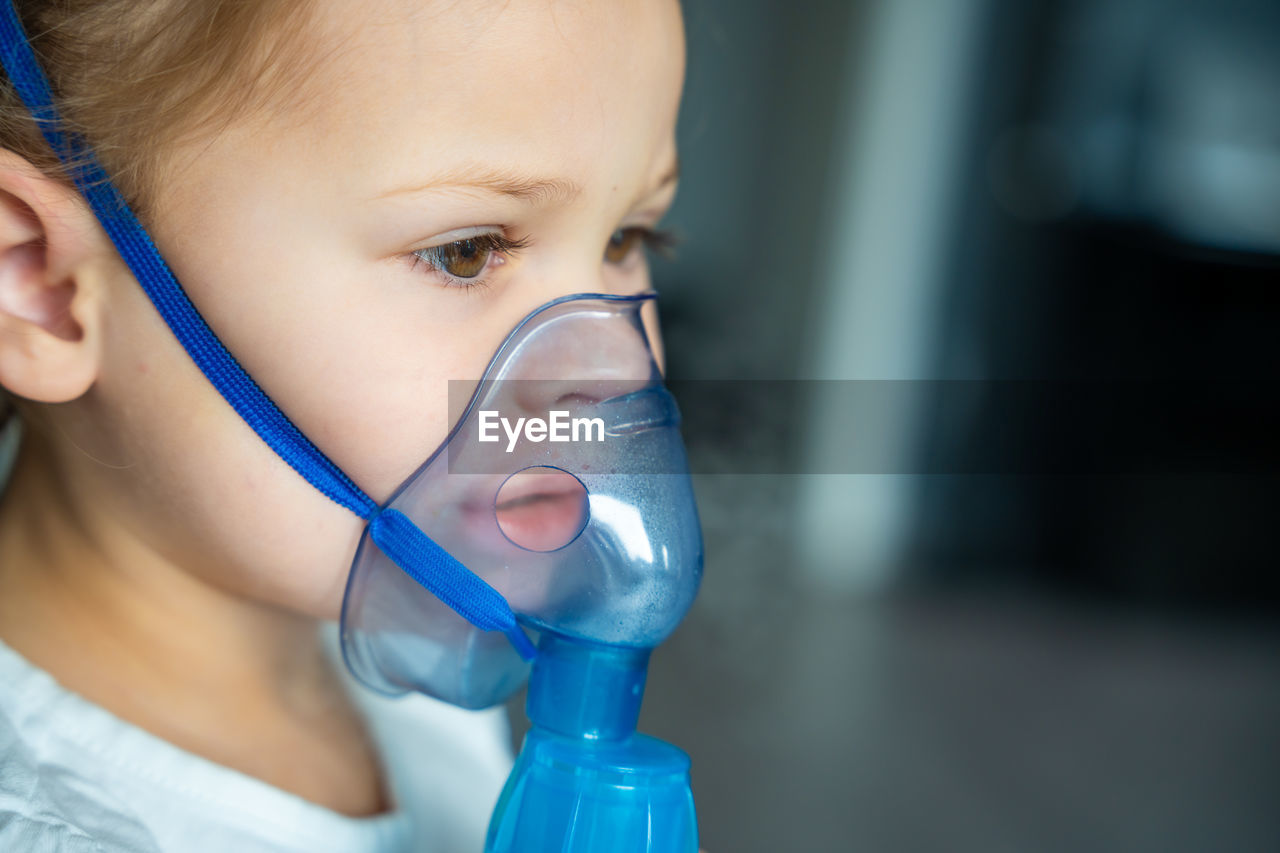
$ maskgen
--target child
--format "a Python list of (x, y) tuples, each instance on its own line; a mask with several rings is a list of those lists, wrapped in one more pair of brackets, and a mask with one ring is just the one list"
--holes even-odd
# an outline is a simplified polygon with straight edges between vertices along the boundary
[[(675, 194), (674, 126), (683, 74), (683, 35), (677, 2), (230, 0), (66, 0), (17, 4), (65, 120), (91, 143), (207, 323), (279, 408), (370, 496), (381, 503), (446, 438), (448, 379), (477, 376), (510, 328), (532, 308), (563, 293), (643, 291), (649, 276), (641, 250)], [(3, 94), (0, 142), (0, 379), (23, 436), (0, 516), (0, 850), (481, 850), (485, 822), (511, 761), (497, 712), (471, 714), (420, 698), (404, 704), (351, 695), (318, 639), (316, 620), (335, 620), (363, 521), (316, 491), (255, 435), (195, 367), (139, 286), (11, 91)]]

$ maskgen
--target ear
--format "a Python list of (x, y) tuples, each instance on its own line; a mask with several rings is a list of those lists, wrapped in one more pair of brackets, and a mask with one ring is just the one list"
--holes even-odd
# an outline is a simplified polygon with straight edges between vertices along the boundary
[(42, 403), (66, 402), (82, 396), (96, 380), (100, 366), (99, 341), (103, 272), (114, 251), (85, 201), (73, 189), (39, 172), (28, 161), (11, 152), (0, 149), (0, 384), (12, 394)]

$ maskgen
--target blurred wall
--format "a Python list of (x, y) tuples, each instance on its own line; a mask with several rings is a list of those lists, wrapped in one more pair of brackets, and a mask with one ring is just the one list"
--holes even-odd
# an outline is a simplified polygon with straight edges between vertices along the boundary
[(687, 0), (684, 4), (689, 47), (687, 82), (678, 129), (682, 174), (680, 197), (666, 222), (686, 238), (674, 263), (655, 262), (654, 279), (660, 293), (674, 376), (685, 378), (792, 378), (798, 368), (823, 255), (820, 245), (832, 199), (832, 165), (839, 161), (837, 129), (843, 121), (847, 90), (857, 64), (856, 41), (865, 4), (859, 0), (829, 0), (796, 6), (764, 0)]
[[(688, 0), (689, 74), (679, 133), (683, 187), (669, 221), (686, 236), (674, 262), (654, 261), (673, 378), (731, 380), (678, 387), (708, 553), (702, 591), (685, 623), (654, 655), (641, 727), (690, 751), (704, 845), (708, 850), (1271, 851), (1278, 837), (1280, 666), (1274, 501), (1277, 487), (1274, 329), (1280, 326), (1275, 235), (1277, 4), (1268, 0), (890, 0), (798, 3)], [(1112, 381), (1165, 382), (1155, 402)], [(1063, 398), (1061, 379), (1091, 393)]]

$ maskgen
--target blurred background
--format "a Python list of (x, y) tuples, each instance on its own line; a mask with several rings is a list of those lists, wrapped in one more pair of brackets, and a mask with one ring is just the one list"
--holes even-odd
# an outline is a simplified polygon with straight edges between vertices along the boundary
[(1280, 851), (1280, 608), (1276, 386), (1280, 329), (1280, 4), (1272, 0), (685, 0), (690, 64), (681, 127), (682, 193), (668, 222), (685, 237), (675, 260), (654, 262), (670, 356), (694, 466), (707, 548), (703, 592), (680, 631), (656, 653), (641, 727), (690, 751), (704, 846), (712, 853), (755, 851)]

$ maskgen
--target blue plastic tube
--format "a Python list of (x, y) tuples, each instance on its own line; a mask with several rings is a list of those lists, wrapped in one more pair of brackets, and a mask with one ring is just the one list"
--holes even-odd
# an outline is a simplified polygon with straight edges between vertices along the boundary
[(697, 830), (687, 754), (675, 746), (635, 731), (647, 673), (649, 650), (586, 643), (545, 631), (541, 636), (529, 686), (527, 712), (532, 724), (491, 820), (485, 851), (494, 853), (697, 853)]

